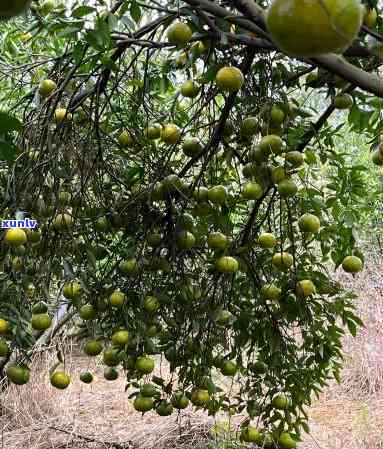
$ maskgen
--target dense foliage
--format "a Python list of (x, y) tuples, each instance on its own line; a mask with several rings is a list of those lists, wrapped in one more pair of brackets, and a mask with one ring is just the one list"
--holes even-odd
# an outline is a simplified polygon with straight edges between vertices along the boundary
[[(347, 133), (364, 133), (363, 145), (373, 145), (373, 164), (383, 165), (380, 149), (382, 85), (375, 75), (382, 61), (379, 55), (381, 21), (370, 3), (358, 38), (343, 56), (314, 54), (311, 46), (295, 58), (282, 54), (269, 36), (260, 5), (245, 0), (213, 2), (207, 0), (157, 1), (77, 2), (66, 5), (47, 0), (41, 4), (33, 3), (23, 16), (1, 23), (1, 49), (0, 178), (1, 218), (38, 220), (37, 230), (4, 230), (1, 246), (0, 352), (3, 371), (12, 382), (24, 385), (33, 374), (28, 367), (31, 351), (71, 324), (87, 356), (102, 355), (107, 380), (124, 375), (138, 411), (155, 410), (162, 416), (187, 406), (189, 401), (213, 414), (220, 410), (245, 413), (257, 423), (243, 429), (242, 440), (290, 449), (296, 445), (302, 429), (308, 431), (305, 407), (333, 376), (339, 381), (342, 362), (341, 338), (346, 328), (354, 335), (362, 322), (354, 313), (353, 296), (330, 278), (334, 266), (356, 274), (364, 265), (356, 231), (379, 223), (382, 192), (379, 176), (371, 161), (362, 160)], [(51, 370), (51, 385), (66, 389), (71, 379), (65, 371), (65, 354), (58, 350), (58, 362)], [(235, 379), (237, 387), (227, 390), (216, 380), (216, 372)], [(359, 2), (353, 2), (355, 30), (349, 29), (350, 40), (360, 28)], [(170, 367), (171, 378), (155, 370), (165, 358)], [(92, 382), (92, 373), (82, 373), (81, 381)], [(345, 33), (339, 36), (338, 48), (344, 47)]]

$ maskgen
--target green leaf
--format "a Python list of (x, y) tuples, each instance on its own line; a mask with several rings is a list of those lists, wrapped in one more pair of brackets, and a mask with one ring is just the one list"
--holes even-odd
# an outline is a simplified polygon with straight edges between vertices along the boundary
[(12, 143), (0, 140), (0, 160), (13, 161), (16, 159), (18, 148)]
[(72, 17), (78, 18), (83, 17), (92, 13), (96, 11), (97, 10), (93, 7), (87, 6), (80, 6), (73, 10), (72, 15)]
[(23, 126), (21, 122), (15, 117), (7, 112), (3, 111), (0, 111), (0, 134), (4, 134), (10, 131), (19, 131), (21, 130)]
[(138, 4), (134, 1), (133, 1), (130, 8), (130, 14), (133, 19), (136, 23), (139, 23), (141, 19), (142, 15), (141, 9)]

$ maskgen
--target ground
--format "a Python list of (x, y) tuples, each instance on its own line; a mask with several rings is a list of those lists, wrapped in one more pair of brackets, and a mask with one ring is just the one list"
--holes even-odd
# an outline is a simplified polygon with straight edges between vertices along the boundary
[[(77, 379), (79, 371), (89, 366), (97, 374), (93, 385), (83, 385), (76, 379), (64, 393), (49, 386), (46, 373), (54, 357), (54, 347), (47, 356), (37, 356), (34, 364), (40, 368), (41, 374), (35, 375), (30, 388), (10, 387), (2, 399), (0, 447), (8, 449), (98, 449), (105, 448), (124, 449), (133, 447), (149, 449), (206, 447), (214, 420), (203, 413), (186, 410), (183, 414), (160, 419), (155, 413), (147, 413), (142, 417), (134, 411), (124, 389), (124, 381), (108, 382), (102, 378), (102, 367), (80, 356), (75, 345), (66, 349), (66, 369), (72, 373), (72, 378)], [(307, 449), (383, 449), (383, 364), (382, 349), (383, 345), (382, 266), (372, 259), (362, 274), (355, 277), (338, 275), (345, 284), (360, 294), (358, 309), (367, 326), (353, 339), (347, 336), (345, 343), (347, 358), (342, 385), (332, 383), (310, 410), (311, 435), (306, 435), (301, 447)], [(228, 418), (220, 415), (215, 420), (222, 429)], [(241, 422), (242, 416), (232, 417), (233, 426)]]

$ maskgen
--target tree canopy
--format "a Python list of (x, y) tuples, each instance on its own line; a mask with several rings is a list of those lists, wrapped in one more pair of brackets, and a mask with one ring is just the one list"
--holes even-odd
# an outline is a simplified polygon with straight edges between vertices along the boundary
[[(186, 407), (189, 401), (213, 414), (219, 411), (248, 413), (241, 439), (261, 444), (292, 449), (308, 426), (306, 408), (332, 377), (339, 381), (342, 364), (342, 338), (346, 328), (354, 335), (362, 322), (355, 312), (354, 295), (332, 279), (332, 269), (340, 267), (350, 275), (361, 271), (365, 262), (354, 226), (380, 219), (382, 189), (377, 179), (383, 160), (381, 143), (383, 83), (380, 75), (383, 24), (374, 0), (363, 6), (357, 0), (309, 1), (310, 9), (300, 9), (299, 0), (273, 0), (275, 18), (264, 1), (146, 0), (46, 2), (17, 1), (0, 11), (2, 19), (25, 10), (21, 15), (1, 22), (0, 200), (2, 220), (37, 220), (37, 229), (4, 229), (1, 246), (0, 352), (3, 372), (14, 384), (26, 384), (30, 376), (29, 363), (33, 348), (70, 327), (89, 357), (102, 354), (107, 380), (124, 375), (137, 411), (145, 412), (154, 408), (161, 416)], [(371, 164), (365, 164), (345, 149), (347, 133), (363, 134), (372, 150)], [(52, 385), (63, 390), (71, 381), (65, 370), (65, 356), (58, 343), (58, 362), (50, 372)], [(216, 379), (216, 372), (235, 379), (237, 387), (225, 389)], [(156, 368), (166, 359), (172, 376), (160, 375)], [(81, 381), (92, 382), (91, 373), (82, 373)], [(291, 18), (279, 11), (291, 6)]]

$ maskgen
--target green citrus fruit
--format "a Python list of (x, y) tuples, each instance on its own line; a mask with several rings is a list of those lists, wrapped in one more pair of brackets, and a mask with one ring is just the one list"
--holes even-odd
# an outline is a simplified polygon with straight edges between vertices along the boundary
[(7, 244), (12, 247), (18, 247), (26, 243), (27, 241), (27, 236), (24, 230), (20, 229), (8, 229), (5, 234), (4, 241)]
[(111, 338), (112, 344), (115, 346), (124, 346), (129, 342), (130, 336), (129, 332), (126, 330), (119, 330), (114, 333)]
[(220, 185), (212, 187), (208, 191), (208, 200), (215, 204), (222, 204), (225, 202), (227, 195), (227, 191), (225, 187), (221, 185)]
[(229, 242), (227, 236), (220, 232), (213, 232), (209, 234), (207, 241), (207, 243), (210, 248), (217, 249), (221, 250), (226, 248)]
[(242, 136), (247, 137), (249, 137), (257, 133), (259, 129), (259, 122), (257, 117), (246, 117), (242, 122), (240, 131)]
[(119, 375), (119, 374), (116, 368), (112, 367), (108, 367), (104, 369), (104, 378), (109, 381), (113, 381), (117, 379)]
[(52, 375), (50, 379), (51, 385), (59, 389), (65, 389), (69, 386), (70, 382), (70, 376), (66, 373), (62, 371), (57, 371), (52, 374)]
[(38, 314), (32, 315), (31, 324), (33, 329), (40, 331), (44, 331), (50, 327), (52, 323), (52, 319), (49, 315), (45, 313), (40, 313), (42, 314)]
[(126, 148), (132, 146), (134, 142), (133, 138), (130, 132), (128, 131), (124, 131), (118, 136), (117, 140), (120, 146)]
[(282, 432), (279, 437), (278, 442), (279, 447), (280, 447), (283, 449), (293, 449), (296, 447), (297, 443), (291, 436), (290, 433), (286, 432)]
[(307, 233), (316, 233), (319, 231), (320, 227), (320, 221), (318, 217), (312, 214), (307, 213), (307, 214), (302, 215), (298, 221), (298, 224), (301, 231)]
[(126, 298), (123, 292), (119, 291), (114, 291), (109, 297), (109, 303), (112, 307), (119, 308), (123, 306), (126, 301)]
[(84, 320), (91, 320), (95, 318), (96, 316), (96, 311), (92, 304), (85, 304), (80, 308), (79, 313), (80, 318), (81, 318)]
[(315, 291), (315, 287), (314, 283), (310, 280), (306, 279), (307, 280), (302, 280), (297, 282), (296, 287), (296, 293), (298, 297), (305, 298), (312, 295)]
[(191, 402), (195, 405), (198, 406), (205, 406), (208, 402), (210, 400), (210, 396), (208, 391), (204, 389), (197, 389), (192, 392), (191, 398)]
[(294, 259), (292, 255), (286, 252), (278, 252), (280, 253), (275, 253), (272, 258), (272, 262), (275, 267), (279, 269), (287, 269), (291, 267), (293, 265)]
[(99, 355), (102, 351), (103, 350), (103, 346), (101, 342), (98, 340), (91, 340), (87, 342), (86, 342), (84, 346), (84, 353), (89, 356), (95, 356)]
[(145, 356), (141, 356), (136, 360), (135, 367), (137, 371), (143, 374), (149, 374), (154, 370), (155, 364), (154, 360), (152, 358)]
[(173, 124), (165, 124), (162, 130), (161, 137), (161, 138), (163, 142), (169, 145), (176, 144), (180, 139), (181, 135), (181, 131), (179, 127), (177, 125)]
[(231, 361), (224, 361), (221, 367), (221, 373), (226, 376), (233, 376), (235, 375), (237, 371), (237, 364)]
[(330, 53), (343, 53), (357, 37), (363, 18), (363, 9), (359, 0), (311, 0), (302, 2), (301, 0), (273, 0), (266, 14), (266, 23), (273, 41), (287, 54), (300, 57), (310, 57)]
[(144, 413), (150, 410), (154, 407), (154, 402), (152, 398), (148, 397), (143, 397), (142, 395), (138, 395), (135, 399), (133, 405), (135, 409), (136, 410)]
[(334, 97), (333, 103), (335, 108), (340, 110), (349, 109), (352, 107), (353, 103), (353, 99), (351, 95), (349, 94), (339, 94)]
[(249, 182), (244, 185), (242, 193), (242, 197), (247, 200), (257, 200), (261, 198), (263, 194), (263, 190), (261, 186), (258, 183), (254, 182)]
[(355, 273), (360, 272), (363, 268), (363, 264), (362, 260), (358, 257), (354, 256), (346, 256), (343, 261), (342, 263), (342, 267), (346, 272), (351, 273)]
[(199, 139), (197, 138), (189, 138), (184, 141), (184, 142), (182, 146), (183, 151), (185, 155), (191, 157), (195, 157), (202, 153), (203, 147)]
[(73, 299), (78, 298), (81, 294), (82, 288), (80, 283), (75, 281), (71, 281), (73, 282), (66, 283), (63, 288), (63, 294), (65, 298), (69, 299)]
[(13, 383), (17, 385), (23, 385), (29, 382), (29, 370), (25, 367), (21, 365), (15, 364), (9, 364), (6, 369), (6, 374), (8, 379)]
[(297, 151), (290, 151), (285, 154), (285, 160), (293, 167), (297, 167), (301, 166), (304, 162), (304, 157), (301, 152)]
[(177, 245), (182, 249), (186, 249), (184, 250), (190, 249), (194, 247), (196, 243), (196, 239), (193, 233), (184, 230), (179, 232), (176, 237)]
[(298, 189), (297, 185), (291, 179), (287, 178), (279, 182), (277, 186), (278, 190), (279, 193), (282, 198), (286, 198), (294, 196), (297, 193)]
[(188, 25), (180, 21), (176, 21), (171, 24), (167, 31), (167, 37), (169, 42), (173, 44), (180, 45), (184, 45), (189, 42), (192, 36), (192, 31)]
[(277, 301), (280, 299), (282, 291), (279, 287), (274, 284), (266, 284), (262, 286), (261, 291), (261, 295), (263, 299), (271, 301)]
[(198, 95), (199, 91), (199, 86), (195, 82), (191, 80), (186, 80), (182, 85), (180, 91), (182, 96), (189, 98), (194, 98)]
[(80, 373), (80, 380), (84, 383), (89, 384), (93, 381), (93, 377), (92, 373), (88, 371), (85, 371)]
[(216, 262), (215, 266), (218, 271), (222, 273), (234, 273), (238, 271), (239, 267), (238, 261), (233, 257), (229, 256), (221, 256)]
[(8, 344), (5, 340), (0, 340), (0, 357), (4, 357), (8, 356), (10, 352), (10, 348)]
[(170, 416), (173, 412), (173, 408), (172, 404), (162, 399), (156, 408), (156, 413), (160, 416)]
[(243, 74), (239, 68), (233, 67), (222, 67), (218, 72), (216, 76), (216, 83), (219, 88), (223, 91), (232, 92), (236, 91), (240, 89), (244, 83), (244, 78)]
[(172, 405), (177, 409), (185, 409), (189, 404), (189, 400), (187, 396), (181, 391), (180, 391), (173, 393), (171, 400)]
[(259, 147), (261, 151), (264, 155), (269, 155), (272, 153), (276, 154), (280, 154), (282, 151), (283, 147), (283, 143), (282, 139), (278, 136), (274, 134), (270, 134), (263, 137), (262, 138), (259, 144)]
[(263, 248), (272, 248), (276, 245), (277, 241), (276, 237), (271, 233), (263, 233), (259, 236), (258, 240), (258, 244)]
[(276, 409), (283, 410), (284, 410), (288, 408), (289, 402), (288, 398), (285, 394), (281, 393), (282, 394), (277, 394), (274, 398), (273, 397), (272, 404)]

